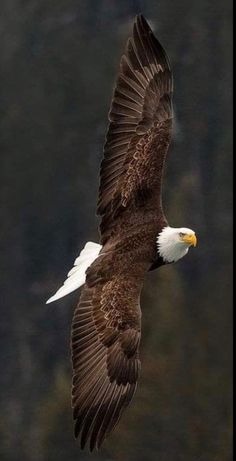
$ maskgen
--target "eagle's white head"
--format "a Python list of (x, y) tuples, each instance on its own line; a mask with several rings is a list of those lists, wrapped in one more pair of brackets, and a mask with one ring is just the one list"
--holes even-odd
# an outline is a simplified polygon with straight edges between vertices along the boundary
[(163, 258), (164, 262), (169, 263), (177, 261), (187, 254), (190, 246), (196, 246), (197, 242), (196, 235), (194, 231), (188, 228), (174, 228), (167, 226), (161, 231), (157, 238), (157, 243), (158, 251), (159, 255)]

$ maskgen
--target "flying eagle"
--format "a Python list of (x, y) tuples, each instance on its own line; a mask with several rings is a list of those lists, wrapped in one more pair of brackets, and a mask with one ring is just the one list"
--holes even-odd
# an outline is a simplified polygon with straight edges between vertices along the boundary
[(162, 180), (164, 163), (171, 139), (173, 78), (169, 60), (164, 50), (142, 15), (138, 15), (135, 20), (132, 35), (128, 40), (125, 51), (121, 58), (120, 66), (109, 114), (109, 122), (100, 174), (100, 184), (97, 213), (101, 217), (100, 232), (100, 244), (88, 242), (80, 254), (62, 287), (47, 302), (55, 301), (83, 285), (83, 289), (73, 317), (71, 342), (73, 374), (72, 395), (73, 414), (75, 422), (75, 437), (79, 436), (82, 449), (88, 441), (91, 450), (98, 448), (117, 423), (121, 415), (130, 402), (135, 392), (140, 371), (139, 347), (141, 335), (140, 295), (146, 273), (163, 265), (175, 262), (187, 254), (190, 246), (196, 246), (196, 235), (192, 229), (170, 227), (163, 212), (162, 203)]

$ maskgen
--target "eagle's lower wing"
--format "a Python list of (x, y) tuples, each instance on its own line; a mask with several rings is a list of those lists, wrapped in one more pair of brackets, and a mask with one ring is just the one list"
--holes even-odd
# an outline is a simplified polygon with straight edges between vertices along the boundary
[(120, 68), (109, 114), (110, 123), (104, 148), (104, 158), (102, 162), (100, 174), (100, 186), (97, 213), (102, 216), (101, 231), (103, 244), (109, 238), (110, 228), (121, 211), (133, 206), (141, 206), (145, 204), (145, 197), (154, 198), (156, 203), (161, 203), (161, 188), (162, 172), (166, 154), (171, 139), (172, 109), (171, 99), (173, 86), (172, 77), (169, 61), (165, 52), (160, 44), (156, 39), (144, 18), (139, 14), (134, 24), (133, 35), (128, 41), (125, 53), (121, 59)]
[(109, 266), (106, 277), (103, 270), (107, 267), (107, 260), (103, 258), (100, 265), (98, 258), (88, 271), (85, 288), (82, 293), (79, 304), (75, 311), (72, 327), (72, 358), (73, 372), (72, 403), (75, 422), (75, 437), (81, 436), (81, 447), (83, 448), (88, 440), (91, 451), (95, 447), (99, 448), (105, 437), (109, 434), (116, 424), (121, 414), (132, 398), (135, 391), (140, 369), (139, 352), (141, 314), (140, 316), (139, 297), (142, 284), (137, 277), (133, 279), (120, 274), (110, 276)]

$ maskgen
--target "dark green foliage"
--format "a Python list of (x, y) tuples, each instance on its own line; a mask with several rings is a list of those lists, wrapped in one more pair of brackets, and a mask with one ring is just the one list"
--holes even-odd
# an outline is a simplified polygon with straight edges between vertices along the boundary
[(174, 2), (170, 0), (125, 1), (89, 0), (2, 0), (0, 6), (0, 146), (0, 205), (1, 329), (0, 333), (1, 385), (0, 457), (2, 461), (86, 461), (92, 457), (81, 452), (73, 438), (73, 428), (70, 404), (70, 324), (78, 293), (47, 307), (45, 301), (61, 283), (79, 251), (87, 240), (97, 240), (95, 212), (98, 187), (98, 174), (107, 122), (107, 114), (114, 81), (122, 48), (131, 29), (131, 18), (140, 11), (155, 25), (157, 35), (170, 55), (174, 71), (176, 131), (169, 158), (165, 181), (166, 212), (171, 225), (193, 227), (199, 236), (199, 246), (181, 262), (148, 275), (142, 299), (143, 320), (142, 353), (142, 375), (135, 399), (101, 452), (93, 455), (93, 460), (136, 461), (229, 461), (231, 457), (231, 307), (232, 225), (231, 220), (232, 140), (231, 23), (232, 7), (230, 1), (208, 0)]

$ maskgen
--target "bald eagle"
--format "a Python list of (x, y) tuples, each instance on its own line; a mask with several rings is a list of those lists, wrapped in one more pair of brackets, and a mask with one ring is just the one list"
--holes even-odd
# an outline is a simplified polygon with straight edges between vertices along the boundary
[(138, 15), (134, 22), (132, 35), (128, 40), (124, 53), (121, 58), (119, 71), (109, 113), (109, 122), (100, 174), (100, 184), (97, 213), (101, 217), (100, 230), (100, 243), (88, 242), (76, 260), (63, 285), (46, 303), (55, 301), (83, 285), (81, 296), (73, 316), (71, 340), (73, 374), (72, 393), (73, 416), (75, 421), (75, 437), (80, 436), (81, 449), (88, 443), (91, 451), (100, 447), (106, 437), (113, 429), (135, 393), (140, 370), (139, 348), (141, 335), (141, 321), (140, 296), (146, 272), (178, 260), (188, 253), (190, 246), (196, 246), (196, 236), (194, 231), (184, 227), (176, 228), (170, 227), (163, 212), (161, 189), (164, 163), (171, 139), (173, 78), (169, 60), (164, 50), (142, 15)]

